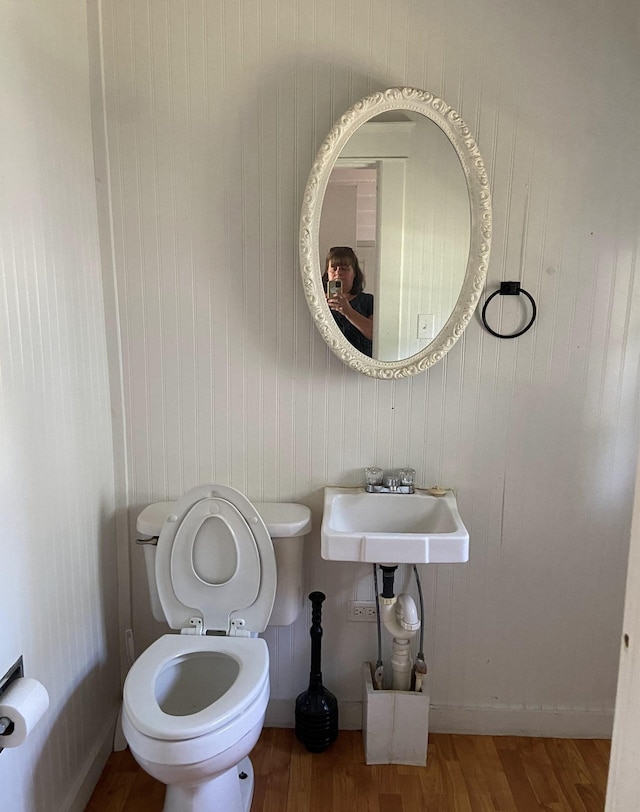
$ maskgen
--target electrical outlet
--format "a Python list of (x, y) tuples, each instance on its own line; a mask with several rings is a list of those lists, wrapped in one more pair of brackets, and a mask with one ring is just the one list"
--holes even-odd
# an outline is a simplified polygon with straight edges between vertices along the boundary
[(435, 336), (435, 314), (419, 314), (417, 322), (417, 332), (416, 337), (419, 339), (433, 339)]
[(348, 601), (347, 606), (347, 619), (351, 621), (356, 621), (375, 622), (377, 617), (376, 606), (376, 601)]

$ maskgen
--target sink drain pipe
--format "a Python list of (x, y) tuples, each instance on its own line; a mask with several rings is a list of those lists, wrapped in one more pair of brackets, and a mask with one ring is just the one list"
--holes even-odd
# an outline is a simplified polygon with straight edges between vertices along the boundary
[(396, 566), (389, 566), (381, 565), (383, 572), (383, 591), (378, 600), (379, 610), (384, 625), (393, 638), (393, 643), (391, 663), (392, 671), (392, 689), (407, 691), (411, 690), (412, 668), (410, 645), (410, 641), (415, 635), (421, 624), (413, 598), (406, 593), (402, 593), (396, 598), (393, 593), (394, 589), (393, 583)]

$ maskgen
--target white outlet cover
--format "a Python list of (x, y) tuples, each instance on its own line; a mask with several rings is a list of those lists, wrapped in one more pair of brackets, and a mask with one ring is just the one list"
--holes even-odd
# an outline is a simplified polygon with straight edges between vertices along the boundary
[(419, 314), (417, 322), (417, 339), (433, 339), (435, 336), (435, 314)]

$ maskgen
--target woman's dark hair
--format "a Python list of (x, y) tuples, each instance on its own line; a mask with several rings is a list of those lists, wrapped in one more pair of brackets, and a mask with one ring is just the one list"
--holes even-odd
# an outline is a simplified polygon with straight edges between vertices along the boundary
[(322, 283), (325, 288), (328, 280), (328, 269), (331, 264), (348, 264), (353, 268), (355, 273), (353, 285), (351, 289), (351, 294), (355, 296), (363, 291), (365, 284), (365, 279), (356, 254), (351, 247), (332, 247), (327, 254), (324, 273), (322, 277)]

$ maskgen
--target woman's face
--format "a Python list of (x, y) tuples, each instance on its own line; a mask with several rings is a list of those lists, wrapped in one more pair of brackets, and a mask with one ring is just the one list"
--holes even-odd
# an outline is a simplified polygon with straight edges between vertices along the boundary
[(350, 294), (355, 278), (355, 270), (347, 260), (340, 260), (336, 259), (330, 261), (328, 269), (328, 279), (332, 281), (338, 279), (342, 280), (342, 292), (346, 295)]

